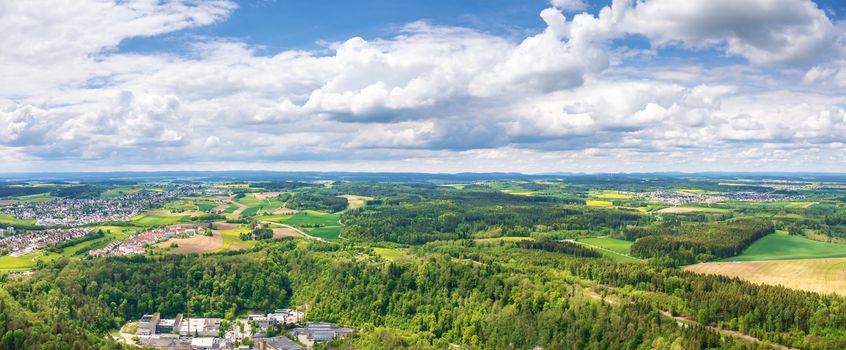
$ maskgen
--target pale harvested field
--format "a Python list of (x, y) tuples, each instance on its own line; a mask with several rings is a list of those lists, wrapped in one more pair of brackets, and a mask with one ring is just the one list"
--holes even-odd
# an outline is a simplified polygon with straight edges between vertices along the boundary
[(220, 205), (216, 207), (213, 208), (212, 211), (213, 212), (219, 213), (224, 211), (229, 208), (230, 205), (226, 204), (222, 205)]
[(684, 207), (671, 207), (667, 208), (661, 209), (655, 212), (664, 214), (666, 213), (673, 214), (677, 214), (690, 213), (703, 211), (704, 210), (700, 208)]
[(260, 192), (254, 194), (255, 198), (260, 199), (264, 199), (273, 198), (278, 196), (282, 193), (280, 192)]
[(364, 203), (364, 199), (357, 196), (349, 195), (342, 195), (336, 197), (342, 198), (346, 198), (348, 202), (349, 205), (363, 205)]
[(220, 249), (223, 245), (223, 238), (218, 230), (212, 230), (212, 235), (211, 237), (200, 235), (189, 238), (181, 239), (172, 239), (158, 244), (158, 247), (163, 248), (169, 248), (174, 242), (179, 247), (169, 251), (174, 254), (207, 253)]
[(298, 211), (293, 209), (287, 208), (280, 208), (272, 212), (272, 214), (277, 215), (288, 215), (297, 213)]
[(722, 275), (732, 277), (737, 277), (754, 283), (778, 285), (793, 289), (811, 291), (825, 294), (832, 293), (846, 295), (846, 258), (830, 258), (828, 259), (816, 259), (734, 262), (712, 262), (693, 265), (686, 267), (685, 270), (708, 274)]
[(239, 224), (233, 223), (219, 222), (215, 222), (214, 225), (214, 229), (217, 230), (228, 230), (237, 229), (239, 226)]
[(371, 200), (373, 198), (369, 197), (352, 195), (342, 195), (336, 197), (342, 198), (346, 198), (350, 206), (361, 206), (365, 204), (367, 200)]
[(273, 238), (275, 239), (289, 237), (295, 237), (299, 236), (299, 232), (298, 234), (295, 230), (288, 228), (275, 228), (271, 231), (273, 231)]
[(0, 206), (11, 205), (17, 203), (17, 201), (15, 200), (0, 200)]

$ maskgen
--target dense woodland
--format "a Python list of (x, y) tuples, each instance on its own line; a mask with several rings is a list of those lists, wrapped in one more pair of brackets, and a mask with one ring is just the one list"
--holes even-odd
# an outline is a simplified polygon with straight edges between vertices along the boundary
[[(190, 309), (192, 314), (232, 318), (250, 310), (266, 310), (293, 305), (309, 304), (308, 318), (355, 325), (360, 335), (340, 342), (354, 344), (358, 348), (389, 348), (399, 343), (402, 347), (443, 348), (453, 343), (476, 349), (545, 347), (549, 349), (568, 348), (650, 349), (691, 348), (756, 348), (699, 326), (681, 328), (658, 311), (674, 312), (708, 324), (744, 331), (757, 337), (805, 349), (839, 349), (846, 346), (846, 303), (845, 299), (752, 284), (724, 278), (698, 275), (641, 264), (613, 264), (600, 259), (507, 244), (482, 246), (452, 242), (432, 243), (418, 248), (416, 254), (393, 263), (376, 257), (361, 260), (359, 247), (289, 241), (259, 245), (254, 251), (227, 255), (111, 258), (106, 265), (98, 261), (62, 261), (28, 279), (9, 280), (4, 287), (15, 300), (3, 296), (5, 319), (1, 344), (11, 344), (4, 348), (36, 347), (57, 348), (63, 337), (71, 338), (82, 348), (106, 346), (101, 335), (142, 314), (157, 311), (168, 317)], [(65, 329), (68, 333), (50, 332), (41, 327)], [(9, 311), (26, 317), (8, 316)]]
[(424, 199), (420, 198), (392, 203), (383, 203), (349, 211), (342, 218), (345, 224), (345, 236), (366, 241), (386, 241), (410, 244), (419, 244), (437, 240), (477, 237), (495, 229), (497, 235), (510, 236), (528, 236), (536, 230), (596, 230), (621, 229), (626, 226), (651, 221), (648, 217), (627, 211), (605, 208), (590, 208), (573, 204), (583, 202), (582, 200), (540, 196), (523, 196), (511, 195), (496, 191), (444, 191), (437, 199)]
[(630, 230), (644, 236), (636, 240), (630, 249), (634, 255), (646, 258), (659, 258), (675, 266), (739, 255), (743, 249), (758, 239), (768, 234), (774, 233), (774, 226), (770, 220), (752, 218), (732, 220), (723, 222), (715, 222), (679, 225), (674, 227), (664, 226), (651, 230)]
[(346, 198), (340, 198), (335, 195), (315, 192), (301, 192), (297, 193), (285, 193), (279, 196), (279, 199), (286, 202), (286, 207), (299, 210), (313, 210), (331, 212), (337, 212), (345, 209), (348, 203)]

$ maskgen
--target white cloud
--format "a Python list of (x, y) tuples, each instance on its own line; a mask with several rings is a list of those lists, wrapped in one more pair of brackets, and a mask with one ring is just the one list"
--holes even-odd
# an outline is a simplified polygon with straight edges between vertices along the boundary
[(556, 8), (560, 9), (573, 11), (578, 10), (583, 10), (587, 8), (587, 6), (583, 0), (551, 0), (550, 3), (552, 5)]
[(619, 0), (614, 2), (615, 7), (624, 7), (626, 14), (620, 24), (625, 32), (644, 35), (658, 46), (678, 43), (688, 47), (699, 48), (716, 45), (724, 45), (727, 53), (742, 56), (757, 64), (786, 64), (811, 62), (830, 52), (837, 39), (837, 31), (829, 18), (814, 2), (807, 0), (762, 0), (746, 1), (724, 0), (694, 0), (686, 1), (664, 0), (649, 0), (633, 6)]
[(631, 33), (644, 35), (656, 46), (677, 45), (693, 48), (716, 48), (748, 58), (753, 66), (814, 61), (811, 53), (840, 48), (831, 40), (843, 34), (813, 3), (794, 0), (756, 0), (740, 8), (732, 1), (616, 1), (596, 14), (580, 13), (569, 19), (561, 12), (584, 9), (582, 1), (555, 1), (539, 14), (546, 28), (519, 41), (469, 29), (410, 23), (394, 36), (378, 39), (353, 38), (329, 45), (324, 51), (284, 51), (263, 55), (244, 42), (214, 38), (198, 39), (190, 48), (190, 55), (124, 53), (116, 49), (127, 38), (157, 35), (225, 20), (236, 7), (228, 2), (112, 2), (82, 1), (69, 12), (39, 1), (0, 4), (1, 51), (0, 82), (0, 155), (27, 163), (21, 168), (64, 166), (187, 164), (285, 164), (286, 169), (332, 163), (361, 169), (464, 170), (700, 170), (706, 158), (715, 166), (747, 166), (733, 161), (735, 152), (774, 160), (773, 166), (792, 166), (798, 158), (828, 159), (842, 151), (846, 134), (845, 99), (829, 88), (846, 86), (843, 65), (838, 59), (820, 61), (787, 80), (785, 70), (740, 66), (709, 68), (683, 65), (617, 66), (644, 57), (623, 55), (612, 59), (613, 41)]

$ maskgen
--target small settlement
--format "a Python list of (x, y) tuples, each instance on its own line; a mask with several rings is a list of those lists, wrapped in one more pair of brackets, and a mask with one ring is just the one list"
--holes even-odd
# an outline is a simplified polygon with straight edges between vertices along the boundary
[[(218, 318), (189, 318), (181, 313), (170, 319), (160, 318), (159, 314), (144, 315), (137, 323), (137, 327), (124, 327), (130, 330), (135, 329), (133, 333), (121, 335), (125, 341), (139, 345), (171, 350), (224, 349), (294, 350), (308, 348), (333, 339), (346, 337), (354, 331), (349, 328), (339, 328), (329, 323), (299, 323), (304, 316), (303, 312), (289, 309), (278, 309), (269, 314), (254, 314), (231, 323)], [(292, 329), (285, 335), (287, 329)], [(268, 337), (271, 332), (274, 336)]]
[(146, 250), (145, 246), (176, 237), (191, 237), (198, 234), (202, 235), (205, 234), (206, 229), (202, 226), (187, 224), (182, 225), (175, 225), (141, 232), (131, 236), (125, 241), (116, 240), (101, 249), (98, 249), (89, 251), (89, 255), (96, 256), (116, 256), (140, 254), (144, 254)]

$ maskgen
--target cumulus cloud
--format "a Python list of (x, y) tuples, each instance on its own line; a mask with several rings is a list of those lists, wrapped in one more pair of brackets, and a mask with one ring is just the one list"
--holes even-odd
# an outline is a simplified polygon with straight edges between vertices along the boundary
[[(127, 38), (153, 36), (226, 20), (237, 7), (228, 1), (119, 2), (92, 0), (63, 6), (37, 1), (0, 4), (1, 51), (0, 84), (0, 155), (28, 164), (121, 165), (250, 163), (293, 162), (302, 166), (356, 162), (375, 166), (371, 170), (509, 170), (534, 171), (573, 170), (696, 170), (708, 158), (713, 164), (743, 151), (790, 167), (793, 155), (828, 159), (842, 150), (846, 139), (845, 94), (833, 94), (831, 89), (846, 87), (842, 60), (817, 56), (821, 52), (840, 50), (842, 31), (810, 0), (757, 0), (741, 5), (733, 1), (616, 0), (596, 13), (567, 14), (588, 9), (582, 0), (556, 0), (538, 14), (542, 30), (517, 40), (466, 28), (437, 26), (424, 22), (409, 23), (394, 35), (381, 38), (352, 37), (317, 51), (291, 50), (261, 54), (243, 41), (203, 37), (190, 44), (188, 55), (124, 53), (117, 48)], [(750, 65), (709, 68), (672, 64), (644, 67), (633, 65), (636, 56), (615, 56), (615, 42), (630, 35), (642, 35), (655, 47), (674, 45), (691, 50), (715, 49), (747, 58)], [(785, 65), (798, 65), (802, 72), (784, 79)], [(655, 160), (662, 160), (668, 169), (659, 169)], [(804, 82), (801, 92), (793, 83)]]
[(701, 48), (717, 44), (724, 44), (727, 53), (742, 56), (757, 64), (781, 64), (804, 63), (814, 60), (831, 50), (837, 38), (835, 27), (825, 13), (814, 2), (805, 0), (760, 0), (740, 2), (731, 0), (698, 0), (690, 1), (652, 0), (637, 4), (630, 9), (622, 24), (626, 31), (647, 36), (656, 46), (678, 43), (688, 47)]

